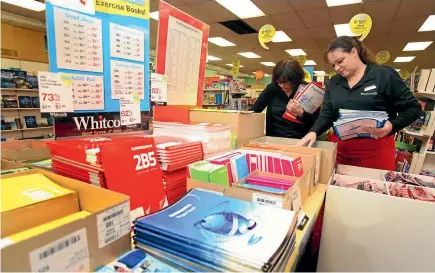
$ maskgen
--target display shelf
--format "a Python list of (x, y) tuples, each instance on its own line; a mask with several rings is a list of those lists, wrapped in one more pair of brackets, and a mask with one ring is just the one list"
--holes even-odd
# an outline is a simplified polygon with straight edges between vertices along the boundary
[(47, 129), (51, 129), (54, 127), (52, 126), (45, 126), (47, 127), (43, 127), (27, 128), (20, 129), (8, 130), (1, 130), (2, 133), (6, 132), (10, 132), (25, 131), (42, 130)]
[(203, 106), (214, 106), (215, 107), (220, 106), (224, 106), (224, 104), (203, 104)]
[(2, 111), (6, 111), (19, 110), (40, 110), (40, 108), (1, 108)]
[(407, 134), (412, 135), (418, 137), (429, 137), (431, 136), (425, 133), (427, 132), (413, 132), (406, 129), (403, 129), (402, 131)]
[(223, 89), (204, 89), (204, 92), (224, 92), (227, 90)]
[(1, 88), (0, 91), (17, 92), (39, 92), (39, 90), (37, 89), (31, 89), (15, 88)]
[(430, 155), (435, 155), (435, 151), (427, 151), (426, 153)]

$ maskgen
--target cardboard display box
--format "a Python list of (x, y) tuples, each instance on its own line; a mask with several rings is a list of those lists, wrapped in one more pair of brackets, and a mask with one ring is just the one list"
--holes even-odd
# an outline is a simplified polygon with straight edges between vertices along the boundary
[[(326, 197), (325, 210), (317, 272), (333, 272), (349, 271), (372, 272), (382, 271), (386, 272), (427, 271), (433, 271), (435, 267), (435, 260), (432, 255), (435, 251), (435, 222), (434, 218), (435, 212), (435, 203), (404, 198), (336, 186), (329, 185)], [(364, 175), (369, 178), (381, 180), (380, 174), (384, 171), (355, 167), (338, 165), (337, 172), (350, 174), (355, 176)]]
[(235, 138), (237, 147), (240, 147), (241, 145), (249, 143), (250, 140), (255, 139), (261, 137), (265, 135), (265, 113), (251, 113), (232, 111), (227, 111), (196, 109), (190, 109), (190, 122), (198, 122), (217, 123), (228, 124), (232, 133)]
[[(305, 149), (306, 151), (313, 150), (321, 150), (321, 162), (319, 178), (319, 183), (327, 184), (332, 174), (335, 167), (336, 162), (337, 150), (337, 144), (332, 142), (320, 141), (316, 141), (311, 148), (303, 147), (297, 147), (301, 149)], [(263, 137), (257, 139), (251, 140), (250, 143), (256, 143), (281, 144), (295, 147), (299, 139), (282, 138), (270, 137)]]
[(316, 159), (316, 155), (312, 154), (302, 154), (291, 152), (284, 151), (278, 148), (274, 148), (269, 146), (267, 147), (260, 147), (252, 145), (245, 145), (241, 147), (244, 149), (261, 150), (273, 152), (278, 152), (284, 155), (290, 156), (294, 158), (301, 157), (304, 169), (304, 174), (306, 174), (306, 178), (303, 183), (300, 184), (301, 198), (303, 204), (307, 200), (309, 196), (315, 189), (314, 183), (315, 181)]
[(26, 164), (18, 162), (12, 161), (1, 159), (1, 170), (3, 171), (15, 169), (22, 168), (26, 168), (27, 166)]
[(2, 159), (5, 159), (11, 161), (25, 162), (32, 161), (38, 161), (51, 158), (50, 150), (46, 146), (45, 142), (40, 140), (19, 140), (17, 141), (3, 142), (1, 145), (2, 154), (1, 155)]
[[(254, 189), (250, 189), (238, 186), (229, 187), (212, 183), (208, 183), (188, 178), (187, 181), (187, 190), (198, 188), (218, 192), (224, 195), (242, 200), (264, 204), (271, 205), (285, 209), (297, 211), (302, 208), (302, 202), (300, 196), (300, 185), (305, 183), (306, 174), (299, 178), (257, 171), (256, 171), (251, 174), (261, 174), (267, 176), (273, 176), (288, 180), (295, 182), (294, 185), (283, 194), (272, 193)], [(246, 178), (236, 182), (235, 184), (245, 184)]]
[[(108, 263), (123, 253), (131, 249), (130, 220), (130, 210), (129, 197), (122, 194), (110, 191), (42, 170), (31, 170), (23, 173), (26, 174), (41, 173), (60, 186), (71, 190), (77, 193), (80, 210), (90, 212), (89, 216), (73, 221), (29, 238), (15, 243), (7, 237), (0, 240), (1, 256), (1, 270), (5, 272), (56, 271), (83, 271), (88, 272)], [(22, 175), (19, 173), (2, 176), (2, 178), (12, 177)], [(2, 226), (7, 225), (13, 223), (2, 222)]]

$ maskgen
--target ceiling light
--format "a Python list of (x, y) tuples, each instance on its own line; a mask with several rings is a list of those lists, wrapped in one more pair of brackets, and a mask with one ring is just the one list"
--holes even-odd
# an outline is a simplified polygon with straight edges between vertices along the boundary
[(284, 31), (276, 31), (275, 35), (272, 40), (272, 42), (276, 43), (283, 42), (287, 42), (292, 41), (290, 37), (288, 36), (287, 35)]
[[(224, 64), (230, 67), (233, 67), (233, 64)], [(239, 67), (243, 68), (245, 66), (241, 65)]]
[(214, 56), (208, 55), (207, 57), (207, 61), (210, 61), (208, 60), (213, 61), (218, 61), (223, 59)]
[(214, 38), (209, 38), (208, 41), (219, 46), (224, 47), (228, 47), (235, 46), (237, 45), (221, 37), (212, 37)]
[(349, 25), (350, 24), (335, 24), (334, 27), (337, 37), (344, 36), (358, 36), (352, 32), (351, 31)]
[(435, 31), (435, 15), (430, 15), (423, 24), (418, 31), (418, 32), (431, 31)]
[(404, 51), (417, 51), (424, 50), (434, 41), (429, 41), (425, 42), (411, 42), (407, 44), (403, 50)]
[(159, 11), (156, 11), (149, 13), (149, 17), (155, 20), (159, 20)]
[(18, 0), (20, 1), (14, 0), (1, 0), (1, 2), (4, 2), (13, 5), (18, 6), (23, 8), (28, 9), (35, 11), (41, 11), (45, 10), (45, 4), (34, 0)]
[(271, 62), (260, 62), (262, 65), (267, 66), (275, 66), (275, 63)]
[(327, 6), (330, 7), (346, 5), (361, 3), (362, 3), (362, 0), (326, 0)]
[(319, 76), (323, 76), (327, 74), (326, 73), (325, 71), (314, 71), (314, 74)]
[(270, 77), (272, 75), (269, 74), (265, 74), (265, 77)]
[(236, 53), (247, 58), (260, 58), (262, 57), (252, 52), (243, 52), (239, 53)]
[(264, 16), (266, 15), (250, 0), (216, 0), (216, 2), (217, 2), (237, 16), (242, 19)]
[(292, 56), (296, 56), (307, 55), (302, 49), (289, 49), (284, 51), (286, 51), (286, 52)]
[(401, 69), (394, 69), (398, 72), (400, 72)]
[(313, 60), (307, 60), (304, 65), (317, 65), (315, 61)]
[(405, 57), (395, 57), (397, 58), (393, 61), (396, 62), (410, 62), (416, 57), (414, 56), (409, 56)]

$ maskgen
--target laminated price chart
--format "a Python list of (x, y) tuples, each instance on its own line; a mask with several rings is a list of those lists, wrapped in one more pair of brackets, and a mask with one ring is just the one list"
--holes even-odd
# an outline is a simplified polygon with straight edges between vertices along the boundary
[(115, 57), (125, 59), (138, 61), (143, 62), (144, 56), (144, 32), (142, 31), (127, 27), (116, 24), (110, 23), (110, 53), (111, 57)]
[(102, 34), (102, 24), (100, 19), (95, 18), (59, 8), (55, 7), (54, 12), (55, 30), (57, 53), (57, 68), (97, 72), (103, 72)]
[(83, 75), (76, 74), (72, 76), (72, 82), (74, 105), (74, 109), (77, 110), (104, 110), (104, 90), (103, 77), (99, 76)]
[(144, 97), (144, 89), (145, 85), (144, 70), (144, 65), (119, 61), (111, 60), (111, 79), (112, 93), (111, 95), (112, 99), (118, 99), (126, 95), (138, 94), (142, 100)]

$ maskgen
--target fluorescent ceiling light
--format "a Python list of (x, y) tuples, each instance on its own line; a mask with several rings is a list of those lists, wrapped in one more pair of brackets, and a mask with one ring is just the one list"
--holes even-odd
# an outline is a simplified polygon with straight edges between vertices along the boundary
[(155, 20), (159, 20), (159, 11), (156, 11), (149, 13), (149, 17)]
[[(230, 67), (233, 67), (233, 64), (224, 64)], [(238, 67), (242, 68), (245, 66), (241, 65)]]
[(431, 31), (435, 31), (435, 15), (430, 15), (423, 24), (418, 31), (418, 32)]
[(210, 61), (208, 60), (213, 61), (218, 61), (223, 59), (214, 56), (208, 55), (207, 57), (207, 61)]
[(398, 72), (400, 72), (401, 69), (394, 69)]
[(361, 3), (362, 3), (362, 0), (326, 0), (327, 6), (330, 7), (346, 5)]
[(269, 74), (265, 74), (265, 77), (270, 77), (272, 75)]
[(275, 66), (275, 63), (271, 62), (260, 62), (262, 65), (267, 66)]
[(237, 16), (242, 19), (264, 16), (266, 15), (250, 0), (216, 0), (216, 2), (217, 2)]
[(314, 74), (320, 76), (326, 75), (326, 72), (324, 71), (314, 71)]
[(315, 61), (313, 60), (307, 60), (304, 65), (317, 65)]
[(398, 57), (393, 61), (396, 62), (410, 62), (416, 57), (414, 56), (408, 56), (406, 57)]
[(13, 5), (18, 6), (23, 8), (28, 9), (35, 11), (41, 11), (45, 10), (45, 4), (34, 0), (1, 0), (1, 2), (4, 2)]
[(236, 53), (247, 58), (260, 58), (262, 57), (252, 52), (239, 52), (241, 53)]
[(287, 35), (284, 31), (276, 31), (274, 38), (273, 37), (272, 42), (276, 43), (283, 42), (287, 42), (292, 41), (290, 37), (288, 36)]
[(284, 51), (286, 51), (286, 52), (292, 56), (296, 56), (307, 55), (302, 49), (289, 49)]
[(351, 31), (349, 25), (350, 24), (335, 24), (334, 27), (337, 37), (342, 36), (358, 36), (352, 32)]
[(228, 47), (235, 46), (237, 45), (221, 37), (212, 37), (214, 38), (209, 38), (208, 41), (219, 46), (224, 47)]
[(416, 51), (425, 50), (429, 45), (433, 43), (433, 41), (429, 41), (425, 42), (411, 42), (407, 44), (403, 50), (404, 51)]

